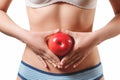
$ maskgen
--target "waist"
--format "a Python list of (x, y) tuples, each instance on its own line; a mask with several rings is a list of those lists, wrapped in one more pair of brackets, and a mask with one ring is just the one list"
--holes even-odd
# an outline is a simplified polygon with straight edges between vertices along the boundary
[(77, 71), (85, 69), (93, 66), (99, 63), (100, 61), (99, 55), (97, 49), (97, 47), (94, 48), (91, 52), (89, 56), (77, 67), (76, 68), (70, 67), (66, 69), (59, 69), (55, 68), (49, 63), (46, 64), (49, 66), (49, 70), (47, 69), (43, 66), (43, 62), (39, 60), (37, 55), (28, 47), (27, 46), (24, 52), (23, 58), (23, 62), (24, 61), (32, 66), (33, 66), (39, 69), (47, 72), (58, 73), (68, 73)]
[(23, 61), (21, 61), (21, 64), (19, 69), (18, 76), (22, 78), (24, 80), (44, 80), (42, 79), (47, 80), (47, 79), (52, 80), (54, 80), (52, 79), (57, 80), (75, 80), (73, 79), (78, 80), (84, 80), (82, 79), (87, 80), (100, 80), (103, 76), (103, 72), (101, 63), (98, 64), (92, 67), (79, 71), (71, 73), (65, 74), (58, 74), (46, 72), (38, 69), (28, 64)]
[(92, 25), (80, 25), (76, 24), (70, 25), (63, 24), (65, 25), (59, 24), (54, 24), (50, 25), (46, 24), (47, 25), (40, 24), (36, 24), (38, 25), (31, 25), (30, 27), (30, 31), (33, 32), (38, 32), (51, 31), (58, 29), (61, 30), (68, 30), (76, 32), (91, 32), (92, 30)]

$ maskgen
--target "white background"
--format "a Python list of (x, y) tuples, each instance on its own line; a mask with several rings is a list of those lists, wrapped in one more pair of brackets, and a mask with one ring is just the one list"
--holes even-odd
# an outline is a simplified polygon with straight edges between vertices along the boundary
[[(25, 44), (24, 44), (16, 39), (5, 35), (1, 33), (0, 34), (0, 80), (16, 80), (16, 78), (19, 66), (23, 53)], [(120, 48), (120, 35), (118, 36), (113, 38), (105, 41), (98, 46), (99, 48), (101, 59), (101, 61), (103, 65), (104, 75), (106, 80), (120, 80), (120, 74), (119, 76), (120, 68)], [(113, 14), (112, 9), (108, 0), (98, 0), (98, 3), (95, 18), (94, 26), (94, 30), (100, 29), (101, 28), (105, 26), (114, 16), (114, 12)], [(13, 0), (13, 1), (8, 11), (8, 14), (12, 19), (14, 21), (23, 28), (28, 29), (29, 29), (29, 26), (27, 17), (25, 4), (24, 0)]]

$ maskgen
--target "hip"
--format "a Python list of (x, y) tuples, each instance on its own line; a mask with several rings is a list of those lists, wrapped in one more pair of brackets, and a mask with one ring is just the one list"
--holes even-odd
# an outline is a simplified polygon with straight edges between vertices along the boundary
[(49, 80), (47, 79), (51, 80), (55, 79), (53, 80), (100, 80), (103, 76), (103, 72), (101, 63), (99, 63), (96, 65), (92, 67), (79, 71), (71, 73), (65, 74), (59, 74), (47, 72), (40, 70), (28, 64), (23, 61), (21, 61), (21, 64), (19, 69), (18, 76), (23, 80)]
[(47, 64), (49, 68), (49, 71), (48, 69), (44, 67), (43, 62), (38, 59), (38, 55), (37, 55), (28, 47), (27, 46), (24, 52), (24, 54), (22, 60), (28, 64), (34, 67), (47, 72), (57, 73), (61, 73), (59, 74), (64, 73), (69, 73), (78, 71), (83, 70), (96, 65), (96, 64), (100, 63), (100, 59), (99, 54), (96, 46), (91, 52), (89, 56), (88, 54), (88, 57), (84, 60), (83, 61), (80, 65), (77, 65), (79, 66), (75, 68), (71, 67), (70, 67), (66, 69), (59, 69), (54, 67), (49, 63), (47, 63)]

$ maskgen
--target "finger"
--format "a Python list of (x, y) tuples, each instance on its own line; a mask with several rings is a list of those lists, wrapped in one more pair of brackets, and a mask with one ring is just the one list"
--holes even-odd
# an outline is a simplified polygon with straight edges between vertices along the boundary
[[(80, 56), (80, 53), (79, 55), (77, 51), (76, 53), (74, 53), (71, 55), (72, 56), (67, 59), (63, 59), (63, 63), (65, 63), (61, 65), (63, 66), (67, 67), (66, 68), (70, 66), (75, 63), (77, 63), (75, 62), (83, 56)], [(61, 62), (62, 62), (62, 61), (61, 60)], [(67, 62), (64, 62), (65, 61)]]
[(70, 62), (72, 58), (73, 59), (75, 59), (73, 58), (79, 55), (78, 53), (80, 52), (76, 52), (74, 48), (73, 51), (72, 51), (62, 59), (60, 64), (63, 65), (64, 65)]
[(43, 59), (49, 60), (53, 63), (57, 65), (60, 61), (60, 59), (53, 53), (48, 49), (48, 46), (47, 48), (45, 44), (44, 46), (44, 50), (45, 50), (47, 51), (43, 51), (39, 50), (40, 53), (37, 54), (41, 56), (45, 58)]
[(52, 52), (47, 46), (48, 45), (44, 45), (44, 50), (45, 50), (47, 51), (42, 51), (42, 53), (40, 49), (39, 53), (40, 51), (42, 54), (43, 55), (47, 57), (47, 59), (48, 59), (54, 62), (55, 63), (61, 62), (60, 61), (60, 59), (53, 53)]
[(48, 69), (48, 66), (44, 58), (43, 58), (39, 56), (37, 56), (40, 61), (42, 62), (46, 69), (47, 67)]
[(48, 54), (50, 53), (46, 53), (44, 50), (44, 52), (40, 50), (39, 53), (35, 53), (39, 56), (40, 56), (46, 60), (50, 60), (55, 63), (56, 63), (56, 59), (55, 61), (54, 58), (50, 57), (52, 56)]
[(72, 64), (73, 66), (73, 68), (75, 68), (83, 62), (84, 59), (85, 61), (86, 57), (87, 56), (81, 57), (83, 56), (77, 57), (77, 56), (73, 59), (72, 59), (70, 63), (65, 66), (65, 68), (67, 68), (71, 66)]
[(83, 57), (73, 65), (73, 68), (75, 68), (83, 62), (84, 59), (85, 61), (86, 57), (85, 55), (84, 57)]
[(73, 64), (76, 63), (77, 60), (80, 59), (81, 55), (80, 57), (79, 54), (73, 56), (66, 62), (67, 63), (63, 65), (67, 68)]
[(72, 59), (72, 58), (74, 54), (72, 51), (71, 53), (70, 53), (63, 58), (60, 63), (60, 65), (64, 65), (68, 63), (69, 63), (70, 59)]
[(47, 53), (46, 54), (45, 52), (43, 57), (50, 63), (55, 67), (59, 64), (57, 63), (60, 63), (60, 59), (55, 55), (52, 53), (51, 54), (51, 50), (49, 53), (49, 49)]
[(56, 63), (52, 62), (54, 61), (48, 60), (47, 60), (49, 63), (53, 65), (53, 67), (57, 68), (55, 67), (57, 67)]
[(51, 64), (55, 67), (57, 66), (56, 63), (57, 62), (55, 62), (49, 58), (45, 56), (42, 55), (41, 57), (45, 60)]
[(81, 59), (79, 58), (81, 57), (78, 57), (73, 60), (71, 60), (71, 62), (64, 67), (67, 68), (74, 64)]
[(60, 62), (60, 61), (59, 57), (55, 55), (52, 51), (48, 50), (48, 53), (53, 61), (58, 62), (56, 63)]

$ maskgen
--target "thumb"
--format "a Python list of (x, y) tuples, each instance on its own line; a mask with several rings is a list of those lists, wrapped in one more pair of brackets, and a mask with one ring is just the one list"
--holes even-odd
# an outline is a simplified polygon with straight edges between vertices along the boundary
[(60, 60), (53, 52), (52, 54), (52, 51), (48, 49), (47, 53), (48, 53), (51, 58), (51, 60), (53, 63), (57, 63), (61, 61)]

